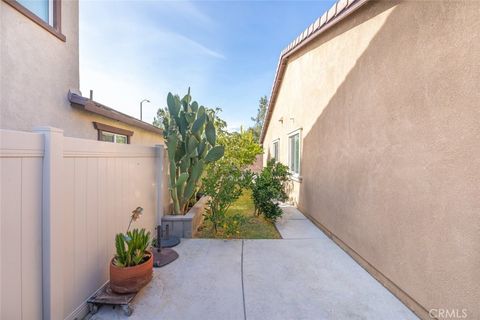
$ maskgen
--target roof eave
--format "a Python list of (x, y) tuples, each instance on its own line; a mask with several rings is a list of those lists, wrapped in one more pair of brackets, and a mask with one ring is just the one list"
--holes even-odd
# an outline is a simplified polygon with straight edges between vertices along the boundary
[(163, 134), (163, 130), (152, 125), (146, 122), (140, 120), (111, 108), (99, 103), (95, 101), (82, 96), (78, 90), (74, 90), (70, 89), (68, 93), (68, 98), (72, 106), (79, 107), (84, 110), (90, 112), (97, 114), (110, 119), (114, 120), (152, 132), (158, 134)]
[(260, 137), (260, 144), (263, 144), (267, 130), (269, 125), (280, 86), (282, 82), (288, 60), (293, 54), (303, 49), (315, 39), (333, 26), (347, 17), (371, 0), (338, 0), (335, 4), (313, 23), (292, 42), (283, 50), (280, 56), (273, 84), (269, 102), (266, 113), (265, 118)]

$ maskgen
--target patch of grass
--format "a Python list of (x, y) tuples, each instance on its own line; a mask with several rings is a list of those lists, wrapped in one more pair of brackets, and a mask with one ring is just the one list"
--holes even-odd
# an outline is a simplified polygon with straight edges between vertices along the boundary
[(217, 238), (224, 239), (222, 238), (239, 239), (280, 239), (280, 236), (273, 223), (267, 220), (262, 216), (255, 216), (254, 211), (254, 206), (250, 190), (244, 190), (243, 193), (237, 201), (233, 203), (227, 212), (227, 215), (241, 214), (246, 218), (246, 222), (240, 226), (239, 233), (233, 236), (226, 237), (221, 231), (216, 234), (215, 233), (210, 222), (206, 221), (201, 225), (196, 235), (199, 238)]

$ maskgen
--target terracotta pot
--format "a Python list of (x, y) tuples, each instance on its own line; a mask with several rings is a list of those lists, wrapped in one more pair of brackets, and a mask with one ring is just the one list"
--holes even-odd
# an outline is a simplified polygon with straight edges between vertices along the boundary
[(137, 292), (149, 282), (150, 282), (153, 276), (153, 258), (152, 253), (148, 251), (147, 253), (148, 257), (147, 261), (143, 263), (136, 266), (128, 267), (119, 267), (115, 266), (112, 258), (110, 265), (110, 286), (113, 291), (119, 293), (133, 293)]

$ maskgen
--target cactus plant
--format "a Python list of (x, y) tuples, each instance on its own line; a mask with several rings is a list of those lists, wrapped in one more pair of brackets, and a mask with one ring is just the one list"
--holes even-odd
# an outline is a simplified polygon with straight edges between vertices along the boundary
[(214, 122), (215, 116), (214, 111), (199, 105), (196, 101), (192, 101), (189, 88), (187, 93), (182, 99), (168, 92), (167, 101), (167, 109), (163, 118), (163, 124), (164, 136), (166, 143), (169, 162), (169, 189), (173, 204), (173, 208), (174, 214), (184, 214), (190, 201), (195, 195), (199, 187), (199, 182), (206, 164), (216, 161), (222, 157), (224, 153), (224, 147), (220, 145), (216, 145), (216, 130)]
[(146, 232), (145, 229), (134, 229), (131, 231), (129, 231), (125, 234), (120, 233), (116, 235), (115, 239), (116, 255), (114, 260), (114, 264), (118, 267), (126, 267), (135, 266), (141, 264), (146, 256), (145, 253), (150, 243), (150, 232)]
[(139, 219), (143, 212), (143, 207), (137, 207), (132, 213), (130, 221), (127, 230), (125, 234), (121, 233), (117, 234), (115, 238), (115, 242), (116, 254), (113, 260), (113, 264), (118, 267), (129, 267), (138, 265), (144, 262), (145, 258), (147, 258), (146, 252), (150, 244), (150, 232), (146, 232), (145, 228), (130, 230), (131, 223)]

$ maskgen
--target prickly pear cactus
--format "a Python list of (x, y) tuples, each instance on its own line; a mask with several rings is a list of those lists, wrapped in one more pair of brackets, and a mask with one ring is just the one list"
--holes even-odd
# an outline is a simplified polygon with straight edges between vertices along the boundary
[(197, 193), (199, 186), (199, 181), (206, 164), (216, 161), (222, 157), (224, 153), (224, 147), (220, 145), (216, 145), (216, 129), (214, 123), (214, 116), (213, 112), (198, 104), (196, 101), (192, 101), (189, 88), (188, 93), (182, 99), (169, 93), (167, 97), (167, 103), (168, 111), (163, 119), (164, 132), (164, 136), (166, 143), (169, 162), (169, 189), (174, 207), (174, 214), (184, 214), (190, 200)]

